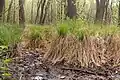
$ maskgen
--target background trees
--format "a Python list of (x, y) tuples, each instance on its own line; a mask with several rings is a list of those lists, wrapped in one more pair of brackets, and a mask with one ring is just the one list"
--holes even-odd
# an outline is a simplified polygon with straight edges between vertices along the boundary
[(1, 0), (0, 3), (0, 16), (2, 20), (2, 15), (4, 15), (4, 20), (5, 22), (14, 23), (25, 24), (25, 22), (26, 20), (26, 23), (39, 24), (43, 25), (44, 24), (48, 24), (55, 23), (59, 21), (63, 21), (68, 18), (67, 17), (71, 19), (76, 18), (79, 20), (84, 20), (91, 23), (95, 23), (110, 24), (114, 24), (118, 23), (119, 15), (118, 17), (119, 12), (118, 5), (119, 5), (117, 0), (9, 0), (11, 1), (6, 0), (5, 12), (3, 12), (3, 9), (5, 4), (5, 0)]

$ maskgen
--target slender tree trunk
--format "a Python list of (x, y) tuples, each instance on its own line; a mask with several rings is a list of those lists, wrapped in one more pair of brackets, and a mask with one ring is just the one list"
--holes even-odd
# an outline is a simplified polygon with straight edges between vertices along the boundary
[(119, 4), (118, 13), (118, 25), (120, 28), (120, 2), (119, 0)]
[(105, 8), (106, 6), (105, 5), (107, 0), (96, 0), (96, 16), (95, 23), (103, 23), (104, 16), (105, 12)]
[(35, 22), (36, 24), (39, 16), (39, 13), (40, 7), (42, 0), (39, 2), (39, 0), (38, 0), (37, 7), (37, 14), (35, 20)]
[(41, 7), (41, 11), (39, 24), (44, 24), (43, 21), (44, 11), (46, 0), (43, 0)]
[(42, 19), (42, 23), (41, 21), (42, 25), (46, 22), (45, 21), (47, 14), (50, 3), (48, 0), (46, 7), (45, 8), (45, 13)]
[(104, 24), (111, 24), (112, 12), (112, 2), (109, 1), (111, 0), (107, 0), (105, 10), (105, 17)]
[(19, 0), (19, 8), (20, 6), (19, 11), (19, 22), (20, 26), (25, 27), (25, 20), (24, 7), (24, 0)]
[(75, 6), (76, 0), (67, 0), (68, 5), (67, 8), (67, 16), (71, 19), (75, 18), (77, 14), (76, 5)]
[(32, 0), (31, 11), (31, 23), (33, 23), (33, 4), (34, 0)]
[(15, 5), (16, 7), (15, 0), (14, 1), (14, 8), (13, 19), (13, 23), (17, 22), (16, 21), (15, 17), (16, 19), (16, 9)]
[(7, 22), (11, 21), (10, 20), (11, 10), (13, 2), (13, 0), (11, 0), (10, 4), (9, 5), (7, 17)]
[(4, 9), (5, 4), (5, 0), (0, 0), (0, 20), (2, 20), (3, 9)]
[(3, 13), (3, 22), (5, 22), (5, 16), (6, 18), (5, 13), (5, 6), (4, 4)]
[(105, 13), (105, 17), (104, 24), (107, 24), (108, 22), (108, 18), (109, 14), (108, 16), (109, 12), (108, 10), (110, 10), (108, 8), (109, 4), (109, 0), (106, 2)]
[(50, 16), (50, 21), (48, 22), (52, 23), (53, 21), (53, 5), (51, 3), (50, 8), (50, 14), (49, 18)]
[(99, 22), (99, 16), (100, 8), (100, 4), (99, 0), (96, 0), (96, 16), (95, 23)]

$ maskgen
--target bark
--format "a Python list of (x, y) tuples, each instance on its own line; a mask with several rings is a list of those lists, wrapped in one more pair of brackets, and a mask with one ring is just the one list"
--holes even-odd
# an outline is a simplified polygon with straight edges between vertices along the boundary
[(33, 23), (33, 4), (34, 0), (32, 0), (31, 11), (31, 23)]
[(24, 7), (24, 0), (19, 0), (19, 22), (20, 26), (25, 27), (25, 20)]
[[(47, 14), (48, 10), (48, 9), (50, 5), (50, 1), (49, 0), (46, 2), (46, 0), (44, 0), (41, 7), (41, 14), (39, 24), (43, 25), (44, 23), (45, 25), (45, 20), (48, 13)], [(44, 4), (46, 3), (46, 5)]]
[(44, 14), (45, 6), (46, 0), (43, 0), (41, 7), (41, 11), (39, 24), (44, 24), (43, 21), (43, 20), (44, 16), (43, 18)]
[(107, 0), (96, 0), (96, 16), (95, 23), (103, 23), (104, 16), (105, 12), (105, 8), (106, 6), (105, 5)]
[(76, 0), (67, 0), (68, 5), (67, 8), (67, 16), (71, 19), (75, 18), (77, 14), (76, 5), (75, 6)]
[[(111, 24), (112, 12), (112, 2), (109, 1), (111, 0), (107, 0), (106, 4), (105, 13), (105, 17), (104, 24)], [(110, 3), (110, 4), (109, 5), (109, 3)]]
[(2, 17), (4, 18), (2, 18), (3, 20), (1, 21), (5, 22), (5, 16), (6, 18), (5, 11), (5, 5), (4, 5)]
[(119, 2), (118, 13), (118, 26), (120, 26), (120, 0)]
[(16, 9), (15, 5), (16, 7), (15, 0), (14, 1), (14, 8), (13, 19), (13, 23), (17, 22), (16, 21), (15, 17), (16, 19)]
[(0, 21), (2, 19), (2, 15), (5, 4), (5, 0), (0, 0)]
[(38, 0), (37, 9), (37, 14), (36, 17), (35, 22), (36, 24), (39, 16), (39, 13), (40, 7), (42, 0), (41, 1), (40, 3), (39, 0)]
[(10, 20), (11, 10), (13, 2), (13, 0), (11, 0), (10, 4), (9, 5), (7, 17), (7, 22), (11, 21)]

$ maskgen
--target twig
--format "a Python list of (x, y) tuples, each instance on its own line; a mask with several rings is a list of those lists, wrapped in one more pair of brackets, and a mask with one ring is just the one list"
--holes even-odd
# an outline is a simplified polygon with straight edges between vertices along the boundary
[(81, 73), (83, 73), (95, 75), (106, 76), (104, 77), (108, 76), (108, 74), (103, 72), (104, 73), (100, 72), (92, 71), (80, 69), (70, 68), (68, 68), (64, 67), (60, 69), (65, 70), (70, 70), (77, 71)]

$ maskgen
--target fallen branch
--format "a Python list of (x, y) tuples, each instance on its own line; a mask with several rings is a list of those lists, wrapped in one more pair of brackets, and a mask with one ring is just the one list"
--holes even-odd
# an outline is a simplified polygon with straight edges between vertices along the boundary
[(109, 74), (107, 71), (101, 72), (95, 71), (91, 71), (87, 69), (81, 69), (83, 68), (79, 69), (73, 68), (68, 68), (64, 67), (60, 69), (65, 70), (77, 71), (81, 73), (84, 73), (89, 74), (102, 76), (106, 77), (110, 75)]

